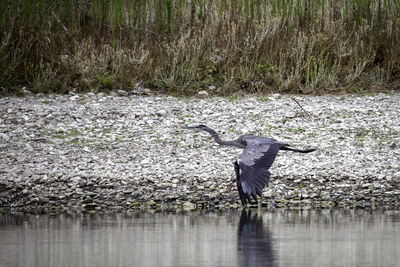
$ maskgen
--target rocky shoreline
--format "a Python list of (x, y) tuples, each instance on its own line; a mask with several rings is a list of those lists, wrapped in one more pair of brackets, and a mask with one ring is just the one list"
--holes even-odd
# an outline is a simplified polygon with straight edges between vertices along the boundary
[(271, 181), (260, 202), (262, 206), (307, 208), (330, 207), (400, 207), (400, 94), (317, 96), (270, 95), (239, 98), (181, 98), (120, 92), (113, 94), (32, 95), (23, 97), (4, 97), (0, 99), (0, 212), (40, 212), (51, 213), (75, 211), (98, 212), (144, 209), (165, 210), (208, 208), (240, 208), (232, 163), (240, 153), (238, 149), (219, 147), (207, 134), (183, 130), (182, 125), (205, 124), (218, 131), (223, 139), (233, 139), (244, 132), (276, 138), (298, 148), (315, 147), (319, 150), (308, 154), (280, 152), (271, 169)]

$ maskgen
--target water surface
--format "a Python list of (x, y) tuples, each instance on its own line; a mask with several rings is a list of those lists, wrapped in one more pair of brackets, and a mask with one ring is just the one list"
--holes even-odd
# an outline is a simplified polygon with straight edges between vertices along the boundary
[(400, 212), (392, 210), (345, 210), (341, 209), (323, 210), (255, 210), (233, 210), (220, 212), (210, 211), (198, 211), (187, 213), (147, 213), (100, 215), (18, 215), (0, 215), (0, 266), (399, 266), (400, 258)]

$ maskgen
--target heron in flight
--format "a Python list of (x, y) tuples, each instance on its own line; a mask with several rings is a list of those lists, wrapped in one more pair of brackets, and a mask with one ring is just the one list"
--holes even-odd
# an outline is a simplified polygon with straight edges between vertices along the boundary
[(214, 138), (215, 142), (221, 145), (237, 147), (244, 150), (239, 156), (236, 162), (234, 162), (234, 166), (236, 174), (236, 181), (240, 199), (244, 207), (247, 202), (251, 204), (251, 196), (257, 203), (257, 195), (261, 197), (263, 188), (267, 186), (271, 175), (268, 170), (271, 166), (279, 150), (284, 150), (302, 153), (307, 153), (315, 151), (317, 149), (309, 149), (303, 150), (292, 148), (287, 144), (274, 139), (247, 134), (239, 136), (236, 140), (226, 141), (220, 139), (218, 133), (212, 129), (204, 125), (197, 125), (184, 127), (186, 129), (195, 129), (207, 132)]

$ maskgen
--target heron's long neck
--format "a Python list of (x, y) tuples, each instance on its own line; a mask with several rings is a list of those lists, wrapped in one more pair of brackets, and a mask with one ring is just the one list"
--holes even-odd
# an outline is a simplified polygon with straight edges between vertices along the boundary
[(220, 139), (218, 133), (213, 130), (208, 128), (209, 129), (203, 129), (207, 132), (210, 133), (213, 138), (214, 138), (215, 142), (221, 145), (232, 146), (240, 148), (244, 148), (243, 146), (236, 141), (235, 140), (231, 141), (225, 141)]

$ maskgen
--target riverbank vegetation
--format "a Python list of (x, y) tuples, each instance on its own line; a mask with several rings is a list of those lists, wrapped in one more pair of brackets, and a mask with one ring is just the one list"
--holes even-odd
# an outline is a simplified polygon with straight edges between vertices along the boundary
[(326, 93), (395, 90), (400, 89), (400, 0), (346, 0), (336, 1), (314, 0), (223, 0), (219, 1), (199, 0), (98, 0), (75, 1), (18, 0), (20, 1), (0, 1), (0, 86), (2, 94), (17, 93), (24, 87), (34, 92), (52, 92), (116, 90), (121, 89), (129, 90), (140, 84), (151, 89), (179, 95), (189, 95), (206, 89), (213, 94), (281, 92), (316, 94)]

